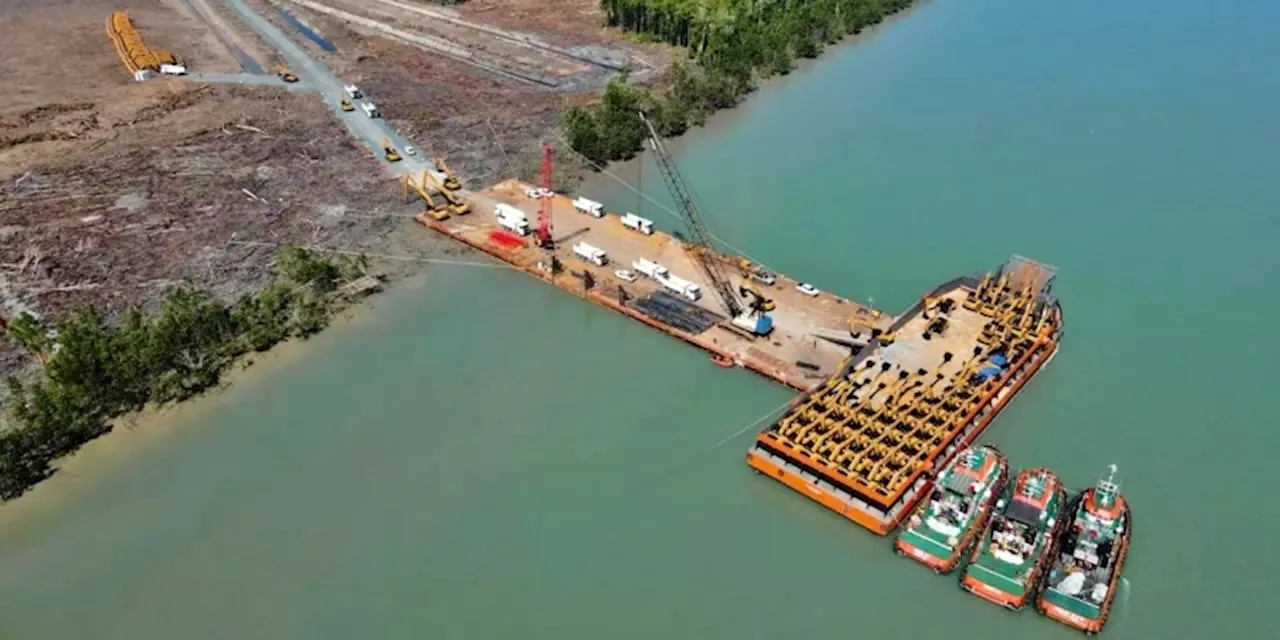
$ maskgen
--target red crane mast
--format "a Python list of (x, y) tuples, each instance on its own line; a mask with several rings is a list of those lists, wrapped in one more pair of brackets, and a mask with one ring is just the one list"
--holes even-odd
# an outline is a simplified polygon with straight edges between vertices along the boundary
[(535, 241), (540, 246), (546, 248), (552, 248), (552, 222), (551, 193), (552, 150), (550, 144), (544, 143), (543, 158), (541, 169), (541, 185), (542, 189)]

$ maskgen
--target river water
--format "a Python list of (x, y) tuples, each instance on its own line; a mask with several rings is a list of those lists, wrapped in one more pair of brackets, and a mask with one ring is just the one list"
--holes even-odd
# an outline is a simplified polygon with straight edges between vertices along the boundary
[[(744, 372), (723, 372), (690, 348), (509, 271), (442, 267), (380, 299), (359, 321), (320, 336), (305, 355), (232, 390), (188, 424), (112, 464), (76, 471), (23, 500), (48, 503), (0, 526), (0, 638), (481, 638), (1078, 637), (1032, 612), (1003, 612), (891, 553), (889, 541), (871, 535), (744, 467), (751, 430), (731, 436), (792, 397), (788, 391)], [(1020, 466), (1051, 465), (1073, 486), (1086, 486), (1115, 461), (1135, 510), (1135, 544), (1108, 634), (1116, 638), (1269, 637), (1268, 597), (1280, 567), (1266, 534), (1277, 526), (1272, 468), (1280, 414), (1265, 390), (1274, 384), (1280, 194), (1274, 159), (1280, 144), (1280, 5), (1266, 0), (1037, 3), (1011, 0), (933, 0), (869, 37), (767, 88), (724, 122), (682, 140), (680, 161), (718, 235), (777, 269), (894, 311), (952, 275), (995, 265), (1015, 251), (1057, 265), (1068, 326), (1062, 352), (986, 433)], [(637, 198), (602, 177), (584, 190), (620, 208), (637, 209)], [(656, 170), (618, 169), (665, 203)], [(640, 213), (670, 222), (648, 202)]]

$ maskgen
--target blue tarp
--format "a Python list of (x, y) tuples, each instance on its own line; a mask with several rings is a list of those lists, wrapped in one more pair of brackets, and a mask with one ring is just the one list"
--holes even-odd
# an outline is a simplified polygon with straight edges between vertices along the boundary
[(989, 358), (989, 362), (997, 367), (1004, 368), (1008, 363), (1006, 357), (1002, 354), (996, 353)]
[(999, 375), (1002, 370), (1000, 367), (993, 366), (989, 366), (980, 370), (977, 375), (982, 381)]

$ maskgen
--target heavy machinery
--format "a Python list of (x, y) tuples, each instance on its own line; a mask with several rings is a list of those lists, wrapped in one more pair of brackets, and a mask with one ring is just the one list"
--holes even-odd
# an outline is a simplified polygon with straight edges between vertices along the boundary
[(771, 299), (766, 298), (757, 287), (749, 283), (745, 282), (739, 286), (738, 290), (740, 297), (752, 299), (749, 305), (751, 310), (758, 314), (773, 311), (776, 307), (776, 303)]
[(430, 173), (424, 169), (420, 176), (416, 178), (411, 174), (406, 174), (403, 178), (403, 186), (404, 196), (407, 202), (411, 192), (416, 193), (423, 201), (426, 209), (425, 213), (437, 221), (447, 219), (450, 215), (449, 203), (444, 200), (436, 200), (432, 195), (429, 187)]
[[(693, 200), (691, 193), (653, 126), (642, 111), (639, 118), (645, 123), (650, 135), (649, 140), (658, 166), (670, 191), (690, 230), (691, 239), (686, 245), (687, 252), (693, 257), (717, 294), (721, 304), (731, 319), (730, 325), (744, 331), (753, 336), (768, 335), (773, 330), (772, 320), (762, 308), (743, 308), (724, 270), (723, 260), (716, 257), (711, 244), (711, 237)], [(764, 299), (761, 295), (759, 304), (763, 305)]]
[(429, 183), (445, 200), (450, 211), (455, 215), (465, 215), (471, 212), (471, 205), (460, 198), (451, 190), (446, 186), (441, 184), (439, 180), (429, 171), (424, 171), (425, 178)]
[(443, 183), (445, 187), (451, 190), (460, 190), (461, 186), (460, 182), (448, 166), (444, 158), (438, 158), (433, 161), (438, 172), (444, 173), (446, 177)]
[(551, 219), (552, 214), (551, 201), (552, 194), (551, 187), (552, 153), (550, 144), (543, 143), (543, 158), (541, 170), (541, 180), (540, 205), (535, 236), (535, 244), (542, 248), (549, 250), (554, 248)]
[(277, 74), (285, 83), (293, 83), (298, 81), (298, 76), (282, 65), (277, 65)]
[(351, 101), (345, 97), (340, 98), (340, 107), (342, 111), (347, 112), (352, 112), (355, 108)]
[(384, 137), (383, 140), (384, 158), (389, 162), (397, 162), (401, 160), (401, 156), (392, 144), (389, 138)]

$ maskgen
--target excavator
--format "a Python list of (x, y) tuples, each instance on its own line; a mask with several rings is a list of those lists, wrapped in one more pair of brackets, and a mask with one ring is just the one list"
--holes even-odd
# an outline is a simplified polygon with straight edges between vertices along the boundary
[(383, 137), (384, 158), (389, 162), (397, 162), (401, 160), (401, 156), (392, 144), (389, 138)]
[(277, 65), (277, 74), (285, 83), (293, 83), (298, 81), (298, 76), (290, 71), (282, 65)]
[(412, 174), (406, 174), (403, 178), (403, 188), (405, 197), (407, 202), (411, 191), (421, 197), (426, 207), (426, 213), (435, 220), (440, 221), (447, 219), (450, 215), (448, 203), (442, 200), (437, 201), (432, 195), (428, 185), (428, 173), (425, 169), (416, 181)]
[(771, 299), (766, 298), (755, 286), (749, 283), (744, 283), (739, 286), (738, 291), (739, 295), (744, 298), (751, 298), (750, 308), (757, 313), (762, 313), (772, 311), (776, 308), (776, 303)]
[(424, 175), (429, 182), (435, 189), (448, 203), (450, 211), (455, 215), (461, 216), (470, 213), (471, 209), (470, 204), (464, 201), (455, 194), (447, 186), (440, 184), (439, 180), (429, 171), (425, 171)]
[(444, 158), (436, 158), (434, 162), (436, 169), (442, 173), (444, 173), (446, 177), (443, 184), (446, 189), (453, 190), (458, 190), (462, 188), (460, 182), (456, 177), (446, 163)]

